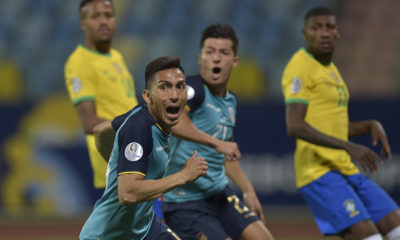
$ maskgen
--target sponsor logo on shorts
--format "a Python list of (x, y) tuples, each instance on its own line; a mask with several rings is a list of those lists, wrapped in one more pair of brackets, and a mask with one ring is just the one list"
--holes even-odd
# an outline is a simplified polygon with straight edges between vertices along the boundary
[(346, 200), (343, 204), (343, 205), (348, 213), (349, 213), (349, 217), (351, 218), (359, 214), (360, 213), (357, 209), (356, 211), (356, 205), (354, 203), (353, 199), (350, 199)]

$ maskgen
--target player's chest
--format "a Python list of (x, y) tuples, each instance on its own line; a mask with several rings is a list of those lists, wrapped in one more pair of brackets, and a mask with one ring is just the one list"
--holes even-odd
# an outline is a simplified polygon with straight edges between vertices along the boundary
[(100, 87), (109, 90), (109, 87), (121, 86), (125, 85), (127, 80), (132, 81), (131, 77), (128, 71), (121, 62), (111, 59), (102, 59), (102, 61), (98, 61), (94, 64), (94, 68), (96, 72), (97, 83), (98, 87)]
[(330, 70), (320, 71), (314, 78), (314, 86), (311, 90), (311, 100), (323, 104), (332, 104), (335, 106), (347, 106), (349, 98), (349, 93), (347, 87), (345, 83), (341, 77), (336, 71)]

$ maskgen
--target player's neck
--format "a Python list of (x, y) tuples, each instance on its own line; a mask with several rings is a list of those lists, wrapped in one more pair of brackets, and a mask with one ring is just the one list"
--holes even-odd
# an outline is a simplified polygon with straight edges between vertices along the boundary
[(332, 62), (333, 52), (329, 53), (322, 53), (310, 50), (311, 49), (307, 48), (307, 51), (319, 62), (324, 65), (328, 65)]
[(103, 54), (108, 54), (110, 52), (111, 46), (111, 42), (99, 42), (95, 43), (86, 39), (84, 45), (88, 48), (94, 50)]

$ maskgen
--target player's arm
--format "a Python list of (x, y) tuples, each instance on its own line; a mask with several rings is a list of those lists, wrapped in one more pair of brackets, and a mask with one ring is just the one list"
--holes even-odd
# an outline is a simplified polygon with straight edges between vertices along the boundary
[(305, 117), (307, 110), (308, 105), (299, 103), (291, 103), (286, 105), (286, 122), (287, 132), (288, 136), (301, 139), (317, 145), (338, 149), (342, 149), (348, 152), (350, 156), (360, 163), (365, 172), (367, 167), (371, 172), (377, 171), (377, 166), (375, 160), (382, 162), (382, 160), (378, 155), (368, 148), (362, 145), (347, 141), (342, 140), (325, 134), (321, 132), (305, 122)]
[(94, 132), (93, 130), (95, 126), (106, 120), (107, 119), (100, 118), (97, 116), (96, 111), (95, 102), (91, 100), (86, 100), (76, 104), (75, 107), (78, 117), (79, 118), (82, 125), (83, 129), (86, 134), (93, 134)]
[(121, 174), (118, 178), (118, 194), (121, 205), (127, 205), (150, 200), (160, 197), (165, 193), (169, 191), (173, 188), (193, 181), (207, 173), (208, 167), (207, 162), (202, 158), (197, 157), (197, 153), (195, 150), (194, 153), (186, 162), (182, 170), (176, 173), (160, 179), (154, 180), (145, 180), (143, 175), (139, 173), (133, 173)]
[(178, 137), (183, 139), (201, 144), (206, 145), (215, 149), (219, 152), (224, 154), (229, 157), (228, 159), (230, 160), (234, 158), (238, 160), (241, 156), (240, 150), (239, 149), (237, 143), (229, 141), (223, 141), (216, 138), (198, 129), (193, 123), (188, 115), (189, 110), (186, 107), (184, 114), (181, 114), (181, 118), (178, 124), (173, 127), (171, 131), (174, 135)]
[(263, 210), (260, 203), (255, 191), (251, 183), (242, 169), (240, 165), (239, 161), (225, 161), (224, 163), (226, 174), (239, 188), (242, 192), (244, 201), (249, 208), (261, 219), (261, 221), (265, 222), (264, 213), (263, 215)]
[(108, 162), (110, 157), (113, 146), (113, 144), (115, 136), (115, 132), (112, 126), (111, 121), (112, 120), (107, 120), (95, 126), (93, 132), (94, 130), (95, 144), (97, 149), (104, 159)]
[(382, 155), (383, 155), (387, 158), (391, 158), (391, 151), (389, 142), (385, 131), (383, 127), (380, 123), (379, 121), (373, 120), (366, 120), (364, 121), (350, 122), (349, 125), (348, 137), (353, 137), (368, 134), (370, 134), (372, 139), (372, 144), (373, 146), (377, 146), (378, 142), (380, 141), (382, 145)]

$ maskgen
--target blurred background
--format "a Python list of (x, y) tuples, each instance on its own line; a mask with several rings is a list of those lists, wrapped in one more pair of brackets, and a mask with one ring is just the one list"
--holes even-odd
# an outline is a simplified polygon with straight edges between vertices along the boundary
[[(351, 96), (349, 105), (350, 120), (377, 119), (385, 126), (393, 152), (393, 158), (385, 162), (378, 172), (370, 176), (400, 203), (399, 185), (400, 159), (400, 72), (399, 67), (400, 52), (400, 1), (392, 0), (329, 0), (281, 0), (277, 1), (255, 0), (114, 0), (118, 25), (113, 47), (121, 51), (134, 77), (138, 97), (144, 86), (144, 68), (149, 61), (159, 56), (170, 55), (180, 57), (187, 75), (199, 73), (197, 61), (201, 32), (210, 24), (220, 22), (233, 24), (238, 34), (240, 65), (233, 71), (229, 86), (240, 98), (235, 138), (238, 142), (243, 154), (241, 163), (255, 187), (266, 209), (301, 209), (305, 204), (295, 187), (293, 164), (294, 141), (286, 136), (283, 99), (281, 88), (281, 75), (286, 64), (295, 51), (304, 44), (301, 33), (305, 12), (317, 5), (327, 5), (337, 13), (341, 34), (335, 53), (334, 60), (349, 88)], [(17, 219), (29, 216), (43, 218), (85, 218), (91, 210), (95, 200), (92, 184), (92, 176), (83, 132), (67, 95), (64, 79), (64, 65), (68, 56), (84, 38), (79, 25), (78, 0), (0, 0), (0, 219)], [(362, 137), (353, 141), (370, 145), (370, 137)], [(380, 152), (380, 146), (373, 149)]]

